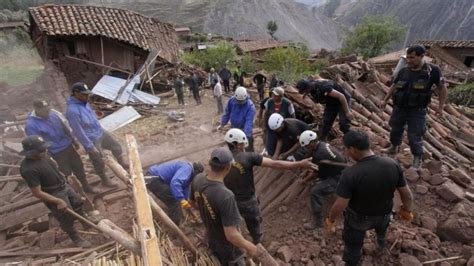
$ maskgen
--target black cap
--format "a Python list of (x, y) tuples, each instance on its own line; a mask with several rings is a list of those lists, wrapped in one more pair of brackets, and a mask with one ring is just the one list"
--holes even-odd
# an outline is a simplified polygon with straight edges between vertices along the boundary
[(33, 103), (34, 110), (35, 109), (49, 108), (49, 105), (47, 101), (43, 100), (35, 100)]
[(71, 93), (78, 92), (82, 94), (92, 94), (92, 93), (88, 88), (86, 84), (81, 82), (76, 82), (78, 83), (73, 84), (71, 88)]
[(304, 79), (303, 79), (299, 81), (298, 81), (296, 85), (297, 90), (298, 88), (299, 93), (303, 93), (307, 91), (309, 89), (310, 85), (308, 80)]
[(224, 166), (232, 162), (233, 160), (233, 156), (231, 152), (228, 148), (224, 148), (223, 147), (213, 150), (213, 152), (211, 154), (211, 161), (217, 165)]
[(198, 162), (194, 162), (193, 165), (193, 174), (196, 175), (203, 172), (204, 171), (204, 167), (202, 163)]
[(415, 54), (419, 56), (425, 54), (426, 52), (426, 48), (422, 45), (412, 45), (414, 46), (410, 46), (407, 50), (407, 54), (411, 54), (411, 53), (415, 52)]
[(49, 142), (45, 142), (43, 138), (37, 135), (32, 135), (23, 139), (22, 142), (23, 149), (20, 153), (20, 155), (29, 156), (33, 156), (45, 151), (51, 144)]

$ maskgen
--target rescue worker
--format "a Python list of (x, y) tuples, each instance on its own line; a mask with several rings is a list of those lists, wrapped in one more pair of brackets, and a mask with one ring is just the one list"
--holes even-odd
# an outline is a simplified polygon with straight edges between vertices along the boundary
[(209, 247), (222, 265), (245, 265), (244, 250), (250, 257), (257, 256), (257, 246), (243, 237), (239, 228), (241, 219), (237, 203), (234, 194), (224, 186), (224, 179), (230, 171), (232, 167), (233, 157), (231, 152), (226, 148), (217, 148), (211, 153), (211, 157), (209, 161), (210, 171), (199, 174), (195, 177), (192, 183), (191, 197), (193, 204), (197, 204), (201, 218), (206, 228), (208, 243)]
[(147, 176), (152, 176), (151, 181), (147, 184), (147, 188), (168, 207), (166, 212), (172, 221), (177, 225), (179, 225), (182, 219), (182, 209), (192, 208), (188, 201), (190, 196), (190, 186), (193, 179), (197, 174), (201, 173), (204, 169), (203, 165), (198, 162), (193, 163), (181, 160), (174, 161), (152, 166), (148, 169)]
[(274, 113), (278, 113), (284, 118), (294, 118), (296, 117), (294, 105), (292, 103), (288, 98), (284, 97), (284, 89), (281, 87), (275, 87), (272, 92), (272, 96), (264, 105), (264, 115), (260, 117), (262, 118), (261, 124), (264, 125), (264, 135), (266, 132), (266, 150), (268, 154), (273, 155), (275, 152), (275, 150), (277, 139), (276, 133), (272, 130), (268, 130), (268, 120), (270, 116)]
[(193, 73), (190, 79), (190, 89), (197, 104), (198, 105), (202, 104), (201, 99), (199, 92), (200, 83), (198, 75), (195, 73)]
[(366, 231), (374, 228), (377, 238), (377, 253), (380, 254), (386, 246), (386, 233), (392, 216), (393, 200), (395, 189), (399, 192), (402, 203), (398, 213), (403, 220), (409, 222), (413, 221), (412, 206), (412, 195), (404, 177), (401, 168), (392, 158), (376, 156), (370, 148), (370, 141), (366, 132), (352, 130), (344, 135), (343, 141), (347, 155), (356, 161), (356, 164), (344, 170), (341, 175), (336, 191), (337, 198), (330, 211), (329, 216), (325, 221), (328, 231), (335, 232), (335, 221), (344, 211), (344, 222), (343, 239), (345, 244), (343, 258), (347, 266), (358, 265), (362, 254), (362, 249)]
[[(305, 131), (310, 129), (308, 124), (300, 120), (293, 118), (285, 118), (278, 113), (273, 113), (268, 120), (268, 126), (270, 130), (274, 131), (277, 139), (275, 148), (269, 147), (269, 155), (271, 155), (273, 159), (298, 160), (303, 156), (302, 152), (301, 147), (298, 140), (299, 136)], [(275, 150), (273, 154), (270, 153), (271, 150)]]
[(222, 80), (224, 88), (225, 93), (231, 92), (230, 91), (230, 79), (232, 75), (232, 74), (229, 69), (225, 66), (224, 66), (219, 73), (219, 75)]
[(235, 90), (235, 94), (229, 100), (225, 109), (224, 115), (222, 117), (221, 122), (218, 128), (219, 129), (227, 124), (230, 119), (231, 128), (237, 128), (242, 130), (245, 132), (247, 139), (249, 143), (247, 151), (254, 151), (253, 140), (253, 124), (256, 114), (256, 110), (254, 105), (247, 93), (247, 90), (243, 87), (239, 87)]
[(122, 154), (122, 149), (119, 143), (114, 139), (110, 133), (103, 129), (98, 120), (95, 112), (90, 106), (88, 102), (89, 96), (92, 92), (88, 88), (86, 84), (78, 82), (71, 87), (71, 93), (72, 93), (67, 102), (67, 107), (66, 116), (74, 134), (84, 148), (93, 164), (95, 172), (101, 178), (103, 186), (111, 187), (115, 187), (119, 185), (110, 179), (105, 173), (105, 163), (103, 158), (102, 149), (110, 150), (119, 164), (125, 168), (129, 168), (123, 159)]
[(262, 220), (259, 205), (259, 201), (255, 193), (254, 174), (253, 167), (258, 166), (282, 169), (309, 168), (317, 167), (308, 160), (294, 162), (290, 162), (266, 158), (259, 154), (254, 152), (246, 152), (245, 149), (248, 144), (247, 138), (245, 134), (242, 130), (233, 128), (227, 131), (225, 138), (226, 143), (233, 154), (234, 162), (231, 171), (226, 176), (224, 180), (225, 185), (234, 193), (240, 213), (244, 219), (251, 236), (255, 245), (261, 242), (262, 232), (260, 227)]
[(258, 71), (256, 75), (255, 74), (252, 80), (256, 84), (259, 96), (259, 101), (262, 101), (264, 98), (264, 89), (267, 79), (261, 72), (262, 71)]
[(84, 191), (87, 193), (98, 193), (98, 191), (89, 185), (86, 176), (81, 158), (76, 149), (80, 148), (79, 144), (72, 134), (72, 131), (65, 117), (58, 111), (51, 108), (46, 100), (34, 100), (33, 105), (34, 111), (29, 114), (26, 123), (25, 131), (27, 136), (36, 135), (41, 136), (45, 141), (50, 143), (51, 145), (48, 149), (49, 154), (58, 164), (60, 170), (65, 176), (69, 176), (74, 173), (74, 174), (80, 182)]
[(185, 105), (184, 98), (184, 85), (185, 85), (184, 81), (180, 76), (176, 75), (176, 77), (173, 83), (173, 86), (178, 99), (178, 104), (183, 106)]
[[(318, 166), (317, 176), (319, 180), (311, 190), (311, 206), (313, 214), (312, 221), (303, 225), (304, 228), (309, 230), (323, 227), (323, 216), (322, 212), (323, 198), (335, 192), (341, 173), (347, 166), (347, 161), (343, 155), (335, 148), (328, 143), (318, 140), (317, 135), (315, 132), (308, 130), (302, 133), (299, 138), (300, 145), (305, 149), (305, 157), (312, 157), (312, 162)], [(314, 175), (311, 172), (310, 175)]]
[(314, 102), (325, 104), (325, 107), (323, 115), (323, 124), (320, 130), (320, 140), (326, 141), (333, 124), (337, 116), (339, 116), (339, 123), (340, 129), (344, 134), (348, 132), (350, 128), (350, 121), (352, 118), (352, 114), (350, 108), (350, 103), (351, 97), (342, 86), (331, 80), (320, 79), (312, 81), (304, 80), (299, 80), (296, 86), (300, 94), (309, 95)]
[(380, 108), (384, 109), (389, 99), (393, 97), (393, 109), (389, 124), (391, 127), (390, 137), (391, 147), (382, 151), (390, 154), (394, 154), (398, 153), (402, 139), (405, 126), (407, 126), (407, 133), (411, 152), (414, 157), (412, 167), (415, 169), (420, 169), (422, 165), (423, 149), (423, 136), (426, 131), (426, 120), (427, 108), (430, 103), (433, 90), (433, 85), (436, 85), (436, 89), (439, 96), (439, 105), (436, 111), (437, 115), (441, 116), (446, 98), (447, 90), (445, 86), (440, 68), (436, 65), (424, 62), (425, 48), (419, 45), (415, 45), (407, 49), (406, 60), (408, 66), (401, 69), (395, 78), (392, 86), (382, 102)]
[(22, 140), (23, 150), (19, 153), (25, 157), (20, 166), (20, 173), (34, 196), (43, 202), (59, 223), (61, 228), (70, 238), (77, 247), (90, 248), (92, 243), (80, 237), (77, 231), (74, 227), (74, 217), (65, 212), (67, 207), (82, 215), (83, 215), (83, 203), (81, 197), (67, 182), (64, 176), (59, 170), (56, 163), (48, 155), (48, 147), (50, 147), (50, 143), (44, 141), (42, 137), (35, 135), (31, 135)]
[(235, 83), (234, 84), (234, 89), (232, 90), (236, 91), (236, 88), (240, 86), (244, 86), (244, 77), (245, 73), (241, 70), (241, 66), (239, 64), (234, 72), (234, 79)]

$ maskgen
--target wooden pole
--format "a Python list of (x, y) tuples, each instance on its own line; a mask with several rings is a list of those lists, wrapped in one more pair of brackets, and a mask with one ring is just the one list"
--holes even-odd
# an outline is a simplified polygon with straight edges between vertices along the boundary
[(129, 154), (130, 168), (133, 192), (134, 196), (135, 208), (137, 219), (138, 230), (137, 234), (142, 247), (141, 252), (144, 265), (151, 266), (161, 266), (162, 262), (161, 255), (156, 234), (149, 200), (142, 170), (142, 167), (135, 138), (131, 135), (127, 133), (126, 137)]
[(114, 240), (125, 248), (133, 252), (134, 254), (139, 255), (141, 254), (141, 250), (140, 243), (126, 232), (116, 225), (107, 219), (103, 219), (96, 226), (100, 231), (109, 236)]
[(65, 57), (69, 59), (70, 59), (86, 63), (94, 65), (100, 67), (108, 69), (110, 69), (118, 71), (129, 74), (133, 75), (134, 74), (126, 70), (110, 66), (102, 64), (88, 60), (82, 59), (75, 57), (66, 55)]

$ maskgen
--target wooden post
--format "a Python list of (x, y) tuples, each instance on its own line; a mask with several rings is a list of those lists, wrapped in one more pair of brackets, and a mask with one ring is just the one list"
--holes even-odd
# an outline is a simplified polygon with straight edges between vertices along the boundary
[(134, 254), (139, 255), (141, 254), (142, 250), (140, 247), (140, 243), (126, 232), (116, 225), (107, 219), (102, 219), (96, 226), (100, 231), (109, 236), (125, 248), (133, 252)]
[(137, 216), (138, 230), (137, 234), (141, 245), (141, 252), (144, 265), (151, 266), (161, 266), (162, 262), (161, 255), (156, 234), (149, 200), (142, 170), (142, 167), (135, 138), (131, 135), (127, 134), (126, 137), (129, 154), (130, 168), (136, 215)]
[[(104, 54), (103, 39), (104, 38), (100, 37), (101, 51), (101, 61), (102, 65), (105, 65)], [(104, 72), (102, 68), (102, 72), (104, 75)]]

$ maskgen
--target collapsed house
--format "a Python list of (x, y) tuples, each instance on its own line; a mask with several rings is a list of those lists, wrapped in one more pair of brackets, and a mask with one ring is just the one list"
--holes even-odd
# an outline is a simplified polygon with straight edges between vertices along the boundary
[(237, 49), (238, 54), (243, 55), (249, 55), (255, 57), (260, 58), (264, 55), (267, 50), (273, 49), (281, 47), (289, 47), (289, 42), (283, 42), (272, 39), (259, 39), (257, 40), (246, 40), (236, 41), (235, 45)]
[(418, 44), (425, 46), (429, 51), (432, 48), (440, 47), (448, 54), (461, 62), (467, 67), (473, 69), (474, 67), (474, 40), (418, 40), (413, 43)]

